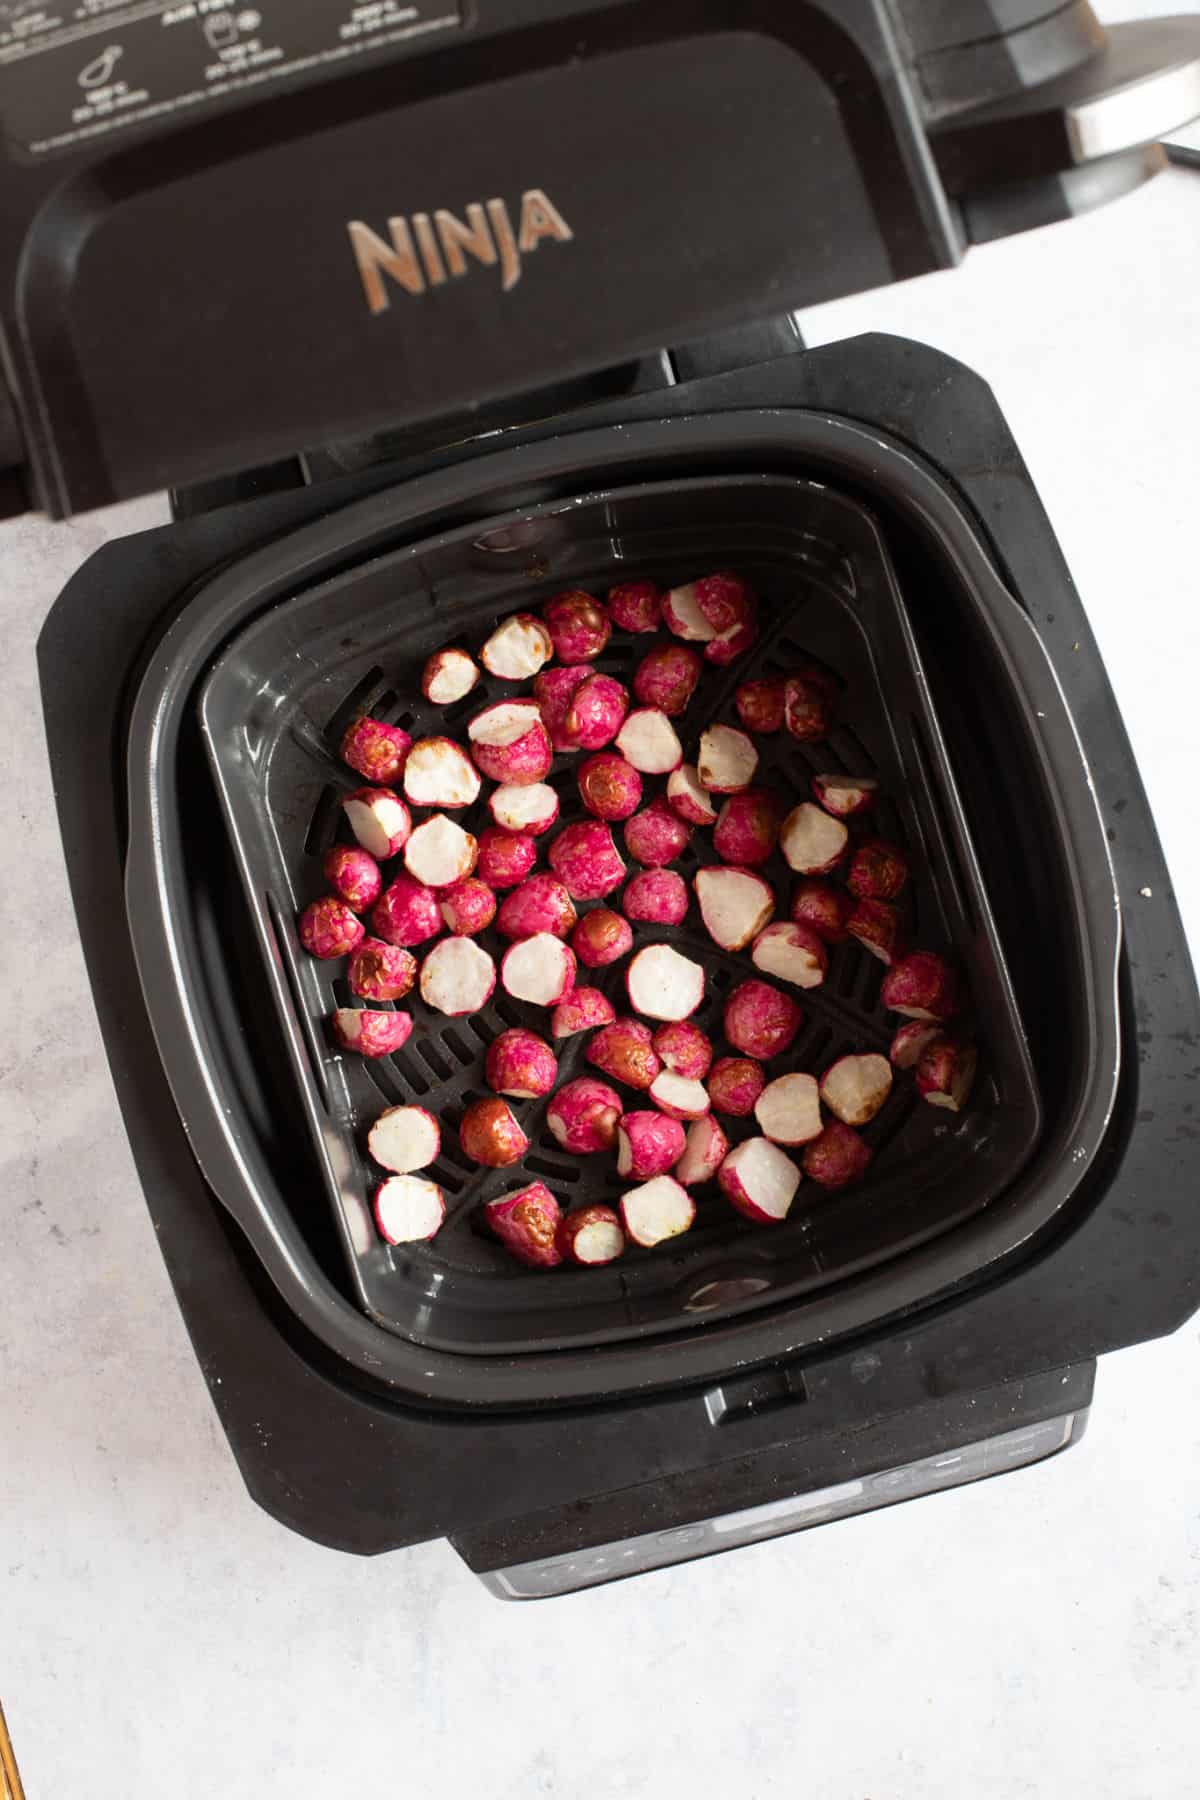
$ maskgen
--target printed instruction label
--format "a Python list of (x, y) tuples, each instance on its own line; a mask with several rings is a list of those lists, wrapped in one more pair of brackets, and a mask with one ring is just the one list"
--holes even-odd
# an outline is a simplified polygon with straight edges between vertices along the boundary
[(246, 0), (77, 0), (56, 6), (37, 0), (0, 0), (0, 114), (7, 137), (37, 157), (74, 149), (125, 126), (159, 120), (177, 124), (203, 105), (269, 81), (315, 70), (462, 25), (458, 0)]

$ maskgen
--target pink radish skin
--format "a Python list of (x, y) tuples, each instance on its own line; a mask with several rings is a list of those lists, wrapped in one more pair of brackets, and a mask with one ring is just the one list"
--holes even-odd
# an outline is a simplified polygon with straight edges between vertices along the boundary
[(624, 1253), (625, 1239), (618, 1215), (611, 1209), (602, 1205), (590, 1205), (572, 1211), (563, 1218), (558, 1229), (557, 1245), (564, 1260), (583, 1266), (598, 1266), (612, 1262)]
[(421, 684), (423, 696), (432, 704), (442, 706), (452, 705), (472, 691), (479, 679), (479, 670), (471, 657), (462, 649), (450, 648), (435, 653), (426, 661)]
[(957, 973), (942, 957), (930, 952), (915, 951), (897, 961), (884, 979), (880, 994), (881, 1003), (887, 1008), (915, 1020), (941, 1022), (953, 1017), (962, 1007), (962, 989)]
[(617, 738), (617, 747), (631, 764), (643, 774), (669, 775), (683, 763), (683, 753), (679, 739), (668, 716), (658, 708), (639, 708), (628, 715)]
[(829, 674), (815, 665), (808, 665), (785, 681), (785, 725), (790, 735), (799, 742), (814, 742), (827, 738), (833, 726), (838, 696), (838, 685)]
[(666, 797), (660, 795), (648, 806), (628, 820), (623, 833), (626, 849), (633, 858), (647, 868), (660, 868), (677, 859), (687, 847), (692, 835), (692, 828), (677, 815)]
[(322, 866), (324, 876), (337, 897), (343, 901), (356, 913), (361, 913), (374, 904), (382, 890), (382, 875), (376, 861), (364, 850), (336, 844), (325, 855)]
[(340, 748), (341, 759), (372, 785), (386, 787), (398, 781), (404, 773), (412, 742), (411, 736), (400, 728), (369, 717), (362, 717), (352, 723), (343, 736)]
[(394, 1054), (404, 1046), (412, 1032), (413, 1024), (411, 1017), (405, 1012), (341, 1008), (334, 1013), (332, 1021), (333, 1036), (339, 1048), (371, 1059)]
[(833, 872), (847, 855), (849, 838), (846, 826), (812, 802), (803, 802), (788, 814), (781, 829), (780, 841), (784, 858), (793, 870), (804, 875), (821, 875)]
[(873, 808), (877, 800), (879, 783), (873, 778), (831, 774), (819, 774), (813, 777), (812, 788), (817, 801), (829, 814), (842, 819), (859, 817)]
[(505, 1248), (520, 1261), (531, 1267), (552, 1268), (562, 1264), (563, 1253), (559, 1246), (558, 1235), (562, 1222), (562, 1213), (558, 1202), (545, 1185), (539, 1180), (515, 1192), (487, 1202), (484, 1208), (484, 1217), (489, 1227)]
[(587, 1047), (586, 1060), (611, 1078), (639, 1091), (647, 1091), (661, 1070), (661, 1063), (653, 1048), (651, 1030), (639, 1020), (627, 1017), (618, 1019), (595, 1034)]
[(750, 620), (716, 636), (705, 645), (704, 654), (705, 661), (716, 666), (726, 666), (751, 649), (757, 641), (759, 633), (757, 624), (754, 620)]
[(574, 1154), (583, 1155), (607, 1151), (615, 1143), (618, 1123), (624, 1111), (623, 1102), (613, 1087), (592, 1077), (580, 1077), (564, 1085), (551, 1101), (546, 1114), (547, 1125), (559, 1145)]
[(733, 952), (741, 950), (757, 936), (771, 919), (775, 909), (775, 894), (765, 879), (752, 870), (723, 867), (709, 867), (698, 871), (694, 884), (701, 916), (708, 933), (721, 948)]
[(703, 669), (703, 660), (697, 652), (684, 644), (664, 644), (655, 647), (644, 657), (633, 678), (633, 693), (642, 706), (659, 709), (672, 718), (682, 715), (693, 697)]
[(889, 1059), (894, 1066), (902, 1070), (909, 1070), (917, 1066), (925, 1050), (941, 1033), (940, 1023), (917, 1020), (911, 1020), (897, 1030), (889, 1050)]
[(678, 1121), (693, 1121), (705, 1115), (710, 1109), (710, 1099), (702, 1083), (664, 1069), (651, 1084), (650, 1095), (656, 1106), (670, 1119)]
[(767, 861), (777, 845), (780, 828), (780, 811), (773, 797), (762, 789), (750, 789), (745, 792), (730, 796), (722, 806), (713, 834), (713, 849), (723, 862), (743, 867), (756, 867)]
[(441, 1146), (441, 1133), (436, 1118), (420, 1106), (395, 1106), (387, 1109), (376, 1121), (369, 1131), (368, 1148), (373, 1160), (391, 1173), (403, 1175), (417, 1172), (429, 1167), (437, 1160)]
[(577, 688), (571, 698), (562, 727), (562, 734), (569, 747), (590, 751), (600, 750), (618, 737), (630, 705), (628, 692), (620, 682), (608, 675), (592, 674)]
[(627, 1237), (642, 1248), (650, 1248), (686, 1232), (695, 1220), (695, 1205), (686, 1189), (670, 1175), (662, 1175), (626, 1193), (620, 1201), (621, 1220)]
[(476, 865), (478, 854), (477, 840), (453, 820), (439, 813), (426, 820), (414, 830), (404, 850), (405, 867), (412, 878), (430, 888), (445, 889), (456, 885), (471, 875)]
[(534, 702), (499, 702), (471, 721), (468, 731), (472, 756), (479, 773), (503, 785), (522, 786), (542, 784), (553, 763), (553, 751), (550, 738)]
[(477, 868), (481, 880), (494, 889), (501, 890), (515, 887), (531, 873), (537, 861), (537, 851), (533, 839), (520, 833), (514, 833), (494, 826), (486, 829), (479, 839)]
[(452, 936), (437, 943), (427, 954), (421, 967), (420, 988), (422, 999), (433, 1009), (452, 1017), (466, 1016), (478, 1012), (490, 998), (496, 986), (495, 965), (490, 955), (470, 937)]
[(372, 928), (375, 935), (390, 944), (409, 949), (438, 935), (442, 929), (443, 923), (437, 897), (432, 890), (407, 875), (398, 875), (383, 892), (371, 915)]
[(692, 1123), (688, 1129), (684, 1154), (674, 1169), (674, 1177), (685, 1187), (701, 1185), (713, 1179), (728, 1154), (729, 1144), (725, 1132), (710, 1112)]
[(485, 669), (496, 678), (512, 681), (523, 681), (535, 676), (554, 654), (553, 640), (545, 625), (531, 614), (517, 614), (503, 621), (489, 637), (482, 648), (480, 659)]
[(753, 1222), (770, 1224), (782, 1222), (789, 1212), (801, 1180), (801, 1171), (780, 1147), (763, 1137), (747, 1139), (729, 1152), (718, 1174), (719, 1185), (736, 1209)]
[(559, 799), (553, 788), (542, 782), (522, 786), (505, 784), (494, 790), (488, 802), (493, 822), (502, 830), (537, 837), (549, 829), (559, 818)]
[(649, 869), (639, 873), (630, 880), (622, 897), (623, 910), (630, 921), (675, 926), (682, 924), (687, 916), (689, 900), (687, 884), (677, 872), (664, 869)]
[(949, 1036), (939, 1036), (926, 1048), (916, 1066), (916, 1089), (928, 1103), (953, 1112), (960, 1112), (970, 1094), (977, 1068), (977, 1053), (973, 1046)]
[(405, 997), (415, 985), (419, 966), (416, 958), (407, 950), (386, 944), (381, 940), (368, 937), (351, 955), (347, 977), (352, 992), (360, 998), (373, 1001), (393, 1002)]
[(622, 1177), (641, 1182), (669, 1172), (684, 1154), (686, 1141), (682, 1124), (658, 1111), (636, 1111), (623, 1115), (619, 1125), (617, 1139), (617, 1172)]
[(444, 737), (432, 737), (419, 740), (414, 744), (405, 766), (404, 779), (405, 794), (409, 803), (416, 806), (458, 810), (473, 804), (478, 797), (481, 786), (479, 773), (459, 745)]
[(875, 1053), (842, 1056), (826, 1070), (820, 1085), (820, 1098), (835, 1117), (848, 1126), (861, 1127), (870, 1122), (885, 1104), (892, 1087), (892, 1070), (887, 1058)]
[(712, 825), (717, 817), (717, 810), (714, 802), (700, 784), (695, 766), (686, 764), (671, 773), (667, 783), (666, 796), (668, 804), (680, 819), (691, 825)]
[(699, 1007), (704, 999), (705, 977), (703, 967), (668, 945), (657, 944), (638, 951), (631, 960), (626, 975), (626, 983), (631, 1005), (636, 1013), (656, 1021), (671, 1022), (688, 1019)]
[(888, 967), (901, 956), (903, 947), (903, 933), (899, 913), (892, 903), (874, 900), (863, 900), (855, 903), (847, 921), (849, 935)]
[(751, 786), (758, 764), (758, 753), (748, 735), (732, 727), (717, 725), (708, 728), (701, 737), (697, 765), (698, 779), (709, 793), (730, 794), (742, 792)]
[(402, 850), (412, 830), (411, 814), (403, 801), (389, 789), (366, 787), (351, 793), (342, 803), (348, 824), (358, 844), (370, 855), (380, 861), (386, 860)]
[(301, 944), (313, 956), (323, 960), (332, 960), (349, 954), (361, 944), (366, 935), (365, 928), (353, 911), (343, 900), (333, 897), (325, 897), (309, 905), (299, 916), (298, 931)]
[(642, 794), (641, 775), (618, 752), (604, 751), (587, 758), (578, 771), (578, 783), (581, 800), (589, 813), (602, 820), (611, 822), (627, 819), (640, 805)]
[(767, 1084), (755, 1105), (755, 1116), (763, 1135), (773, 1143), (793, 1147), (808, 1143), (819, 1135), (823, 1125), (817, 1081), (811, 1074), (796, 1073), (780, 1077)]
[(828, 950), (822, 940), (806, 926), (789, 923), (771, 924), (755, 939), (752, 951), (753, 965), (765, 974), (786, 982), (803, 990), (820, 986), (825, 978), (828, 965)]
[(667, 591), (662, 600), (662, 622), (673, 635), (682, 639), (706, 643), (716, 636), (716, 630), (705, 617), (699, 606), (695, 593), (695, 583)]
[(577, 913), (567, 888), (554, 874), (540, 873), (526, 877), (501, 903), (496, 923), (499, 934), (506, 939), (515, 941), (546, 933), (565, 939), (576, 923)]
[(753, 591), (742, 577), (727, 571), (721, 571), (698, 580), (692, 584), (695, 601), (701, 613), (717, 634), (727, 633), (753, 619), (757, 609), (757, 602)]
[(741, 725), (747, 732), (757, 735), (771, 735), (783, 729), (785, 713), (785, 682), (781, 679), (762, 679), (743, 683), (735, 693), (735, 705)]
[(857, 899), (894, 900), (902, 893), (909, 879), (909, 868), (907, 859), (898, 847), (881, 839), (874, 839), (857, 847), (852, 857), (847, 875), (847, 887)]
[(600, 900), (620, 886), (625, 876), (625, 865), (615, 845), (609, 826), (601, 820), (589, 820), (570, 825), (560, 832), (550, 847), (548, 858), (551, 867), (574, 901)]
[(848, 921), (854, 910), (854, 901), (843, 890), (818, 877), (800, 881), (795, 889), (790, 910), (790, 920), (813, 931), (828, 945), (838, 945), (849, 940)]
[(589, 969), (607, 966), (621, 959), (633, 946), (633, 932), (627, 921), (611, 909), (598, 908), (584, 916), (575, 927), (570, 940), (580, 963)]
[(666, 1069), (692, 1080), (703, 1081), (713, 1063), (713, 1048), (706, 1034), (692, 1022), (685, 1020), (666, 1023), (660, 1026), (653, 1035), (653, 1047)]
[(391, 1245), (428, 1241), (435, 1237), (445, 1219), (446, 1211), (442, 1190), (433, 1182), (413, 1175), (394, 1175), (380, 1184), (374, 1195), (374, 1217), (381, 1237)]
[(656, 584), (648, 579), (620, 584), (610, 589), (607, 596), (607, 606), (610, 618), (617, 628), (633, 634), (651, 633), (658, 629), (662, 614), (662, 595)]
[(803, 1017), (800, 1006), (789, 996), (759, 980), (749, 980), (734, 990), (726, 1004), (724, 1015), (724, 1035), (730, 1044), (745, 1055), (760, 1061), (766, 1061), (787, 1051), (798, 1033)]
[(801, 1161), (804, 1175), (825, 1189), (833, 1191), (847, 1187), (863, 1177), (872, 1159), (872, 1151), (852, 1128), (835, 1119), (826, 1124), (820, 1135), (804, 1149)]
[(713, 1065), (706, 1082), (712, 1106), (718, 1111), (728, 1116), (747, 1117), (753, 1113), (755, 1105), (766, 1083), (765, 1073), (758, 1063), (748, 1058), (722, 1057)]
[(494, 1168), (508, 1167), (522, 1159), (528, 1149), (528, 1140), (507, 1102), (499, 1097), (475, 1101), (463, 1115), (459, 1130), (460, 1145), (465, 1155), (472, 1161), (482, 1166)]
[(606, 610), (593, 596), (581, 590), (569, 590), (552, 598), (542, 609), (542, 615), (551, 636), (555, 654), (561, 663), (572, 664), (596, 659), (603, 652), (611, 636), (612, 626)]
[(515, 1028), (502, 1033), (489, 1047), (486, 1059), (486, 1077), (489, 1087), (497, 1094), (524, 1099), (540, 1098), (553, 1091), (558, 1075), (557, 1060), (550, 1045), (534, 1033), (523, 1028)]
[(588, 1030), (600, 1029), (614, 1021), (616, 1015), (611, 1002), (597, 988), (577, 987), (554, 1009), (551, 1024), (552, 1035), (556, 1040)]
[(494, 892), (485, 882), (475, 877), (470, 877), (438, 895), (439, 908), (446, 928), (455, 936), (476, 936), (491, 925), (496, 916), (497, 900)]
[(541, 933), (513, 944), (504, 956), (501, 968), (501, 982), (506, 992), (515, 999), (542, 1006), (554, 1007), (573, 990), (577, 968), (575, 955), (558, 937), (548, 933)]
[(548, 669), (539, 674), (534, 682), (533, 693), (543, 722), (550, 736), (555, 752), (569, 752), (579, 747), (565, 739), (563, 726), (574, 694), (580, 685), (595, 672), (586, 663), (569, 667)]

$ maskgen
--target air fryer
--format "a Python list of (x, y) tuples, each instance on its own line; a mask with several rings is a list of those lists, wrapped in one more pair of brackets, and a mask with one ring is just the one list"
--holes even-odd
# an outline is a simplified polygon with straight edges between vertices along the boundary
[[(877, 336), (805, 351), (791, 309), (959, 261), (971, 243), (1059, 218), (1135, 187), (1162, 166), (1156, 139), (1200, 107), (1200, 28), (1187, 18), (1103, 31), (1086, 5), (712, 4), (418, 6), (400, 29), (308, 0), (281, 27), (160, 6), (121, 24), (0, 21), (0, 106), (10, 141), (3, 502), (62, 515), (170, 483), (175, 522), (101, 550), (59, 598), (39, 644), (48, 739), (81, 935), (115, 1082), (158, 1238), (229, 1442), (254, 1499), (298, 1532), (364, 1554), (444, 1535), (499, 1595), (540, 1597), (810, 1525), (1040, 1460), (1082, 1435), (1100, 1353), (1176, 1328), (1195, 1308), (1197, 1138), (1186, 1131), (1200, 1004), (1149, 811), (1086, 617), (1006, 424), (981, 379), (929, 348)], [(728, 562), (761, 590), (763, 635), (744, 663), (707, 673), (694, 705), (705, 720), (731, 720), (736, 682), (817, 655), (844, 677), (848, 701), (822, 763), (883, 778), (886, 826), (912, 860), (911, 928), (968, 969), (982, 1054), (977, 1095), (961, 1117), (938, 1116), (901, 1084), (870, 1128), (872, 1177), (843, 1196), (805, 1191), (783, 1226), (754, 1230), (706, 1191), (687, 1237), (599, 1270), (524, 1271), (477, 1224), (497, 1181), (457, 1157), (454, 1132), (496, 1032), (535, 1017), (503, 995), (464, 1021), (422, 1007), (406, 1049), (371, 1066), (333, 1055), (324, 1021), (348, 997), (342, 968), (305, 958), (295, 936), (350, 783), (335, 754), (344, 724), (364, 709), (420, 731), (435, 721), (419, 690), (426, 655), (568, 585), (604, 586), (624, 570), (668, 580)], [(440, 1110), (449, 1223), (430, 1245), (388, 1247), (373, 1230), (364, 1131), (381, 1106), (408, 1097)], [(840, 950), (781, 1071), (889, 1041), (877, 965)], [(571, 1203), (617, 1195), (613, 1166), (566, 1158), (529, 1101), (527, 1167)], [(743, 967), (686, 924), (652, 932), (705, 961), (709, 1024)], [(780, 738), (763, 765), (781, 790), (802, 793), (816, 769), (804, 746)], [(600, 666), (627, 676), (637, 645), (615, 638)], [(551, 776), (570, 819), (575, 773), (561, 758)], [(682, 872), (711, 858), (699, 833)]]

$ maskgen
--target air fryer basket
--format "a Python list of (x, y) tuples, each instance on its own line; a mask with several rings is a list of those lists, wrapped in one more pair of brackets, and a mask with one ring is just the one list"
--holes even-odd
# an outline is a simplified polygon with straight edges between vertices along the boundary
[[(861, 506), (810, 481), (729, 475), (593, 493), (443, 534), (349, 569), (261, 615), (228, 645), (203, 686), (200, 704), (205, 741), (327, 1189), (362, 1305), (379, 1324), (437, 1350), (498, 1354), (559, 1349), (667, 1331), (792, 1298), (879, 1264), (963, 1222), (1011, 1184), (1038, 1138), (1041, 1109), (1005, 961), (908, 620), (881, 537)], [(794, 804), (820, 769), (879, 774), (885, 795), (877, 826), (907, 847), (915, 874), (906, 903), (914, 943), (953, 950), (968, 968), (983, 1056), (970, 1108), (957, 1119), (923, 1105), (904, 1076), (866, 1134), (877, 1156), (863, 1185), (833, 1197), (807, 1182), (783, 1226), (752, 1227), (712, 1188), (700, 1191), (697, 1225), (686, 1238), (603, 1269), (528, 1272), (479, 1229), (480, 1202), (538, 1175), (568, 1204), (614, 1200), (622, 1188), (612, 1157), (572, 1158), (545, 1129), (545, 1101), (516, 1105), (532, 1146), (522, 1172), (477, 1170), (458, 1152), (456, 1127), (469, 1100), (482, 1094), (485, 1047), (508, 1025), (547, 1029), (546, 1013), (499, 994), (479, 1015), (450, 1020), (409, 997), (416, 1030), (399, 1056), (371, 1061), (334, 1052), (326, 1024), (333, 1007), (353, 1003), (338, 966), (316, 962), (298, 947), (294, 915), (323, 889), (319, 856), (345, 829), (339, 801), (357, 782), (336, 757), (345, 724), (365, 710), (418, 734), (464, 730), (468, 716), (513, 687), (488, 679), (448, 713), (421, 700), (420, 671), (428, 654), (450, 640), (477, 645), (498, 617), (569, 584), (601, 590), (625, 573), (676, 581), (721, 565), (745, 571), (763, 598), (763, 633), (756, 650), (729, 669), (707, 669), (681, 729), (690, 759), (704, 723), (736, 719), (732, 694), (741, 680), (783, 672), (807, 655), (829, 664), (847, 684), (838, 724), (827, 744), (798, 745), (785, 734), (759, 740), (761, 779)], [(369, 1215), (374, 1172), (362, 1146), (367, 1126), (386, 1104), (428, 1104), (443, 1123), (443, 1154), (432, 1172), (447, 1193), (449, 1221), (433, 1244), (392, 1248), (379, 1241)], [(852, 943), (833, 951), (827, 984), (801, 996), (806, 1023), (792, 1051), (770, 1071), (820, 1070), (844, 1050), (886, 1050), (896, 1021), (878, 1006), (882, 965)], [(721, 1007), (749, 960), (723, 954), (704, 933), (694, 909), (684, 927), (642, 931), (638, 942), (673, 941), (707, 967), (707, 995), (699, 1021), (719, 1043)], [(628, 681), (649, 640), (616, 634), (597, 666)], [(574, 779), (579, 758), (559, 756), (552, 774), (565, 822), (582, 815)], [(625, 1011), (623, 965), (588, 975)], [(561, 1078), (584, 1071), (584, 1037), (561, 1045)], [(713, 853), (700, 831), (678, 866), (688, 878)], [(778, 854), (765, 871), (783, 902), (792, 878)], [(462, 821), (477, 833), (488, 821), (482, 800)], [(490, 932), (480, 940), (498, 957), (504, 945)], [(735, 1139), (756, 1127), (731, 1121)]]

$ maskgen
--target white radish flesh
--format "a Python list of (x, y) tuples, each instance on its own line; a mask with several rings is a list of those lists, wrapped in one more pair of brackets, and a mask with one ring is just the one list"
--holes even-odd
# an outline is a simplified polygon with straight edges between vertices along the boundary
[(487, 640), (481, 652), (481, 661), (488, 672), (500, 679), (518, 681), (532, 678), (554, 655), (553, 640), (544, 624), (529, 614), (517, 614), (503, 621)]
[(808, 1143), (820, 1134), (822, 1127), (818, 1082), (809, 1074), (797, 1073), (780, 1077), (766, 1085), (755, 1106), (755, 1117), (765, 1137), (774, 1143), (791, 1146)]
[(727, 1156), (719, 1174), (720, 1186), (740, 1212), (757, 1222), (778, 1222), (787, 1217), (801, 1180), (800, 1171), (783, 1150), (763, 1137), (743, 1141)]
[(755, 967), (765, 973), (803, 989), (816, 988), (824, 981), (828, 963), (828, 954), (822, 941), (809, 928), (793, 923), (770, 924), (755, 940), (751, 956)]
[(421, 1106), (395, 1106), (386, 1110), (370, 1129), (368, 1145), (371, 1156), (382, 1167), (395, 1174), (409, 1174), (426, 1168), (436, 1161), (440, 1150), (440, 1129), (435, 1118)]
[(479, 670), (470, 656), (462, 650), (448, 649), (436, 653), (428, 660), (423, 674), (422, 689), (426, 698), (434, 705), (448, 706), (465, 697), (479, 681)]
[(875, 1117), (887, 1099), (892, 1087), (892, 1072), (888, 1059), (881, 1055), (873, 1053), (840, 1057), (826, 1072), (821, 1081), (820, 1092), (821, 1098), (830, 1111), (847, 1126), (860, 1127)]
[(691, 1123), (687, 1135), (685, 1152), (674, 1170), (675, 1178), (686, 1187), (698, 1185), (712, 1179), (728, 1154), (728, 1140), (718, 1121), (709, 1113)]
[(705, 617), (696, 597), (695, 584), (688, 584), (671, 590), (664, 595), (662, 605), (663, 622), (673, 635), (689, 641), (710, 642), (717, 634), (717, 628)]
[(713, 824), (717, 816), (717, 810), (710, 796), (700, 783), (695, 765), (684, 764), (672, 772), (668, 780), (666, 792), (668, 802), (679, 817), (692, 824)]
[(637, 953), (629, 965), (627, 984), (631, 1005), (638, 1014), (660, 1021), (686, 1020), (701, 1005), (704, 993), (704, 970), (700, 965), (683, 956), (669, 945), (653, 945)]
[(556, 1006), (574, 987), (576, 961), (573, 952), (554, 935), (543, 932), (515, 943), (505, 955), (501, 970), (501, 980), (506, 992), (514, 998), (542, 1006)]
[(497, 748), (509, 747), (541, 722), (540, 710), (535, 701), (498, 702), (484, 709), (468, 724), (468, 736), (471, 742)]
[(390, 1244), (428, 1241), (434, 1237), (444, 1221), (446, 1211), (441, 1189), (434, 1183), (414, 1175), (394, 1175), (381, 1184), (376, 1192), (374, 1206), (376, 1222), (381, 1235)]
[(646, 1249), (688, 1231), (695, 1217), (695, 1205), (686, 1189), (671, 1176), (664, 1174), (626, 1193), (621, 1200), (621, 1216), (626, 1234), (632, 1241)]
[(502, 785), (492, 793), (489, 804), (493, 819), (498, 826), (510, 832), (539, 835), (553, 824), (559, 814), (559, 801), (554, 789), (544, 783), (535, 783), (527, 786)]
[(717, 725), (707, 729), (701, 737), (697, 765), (698, 778), (702, 787), (711, 793), (735, 793), (748, 788), (752, 784), (759, 759), (757, 750), (747, 734), (732, 727)]
[(385, 789), (361, 790), (342, 803), (350, 828), (358, 844), (379, 860), (386, 860), (402, 849), (411, 831), (411, 817), (405, 803)]
[(404, 769), (404, 785), (406, 797), (412, 804), (424, 807), (446, 807), (457, 809), (473, 804), (479, 795), (481, 784), (480, 775), (461, 748), (446, 737), (421, 739), (413, 745)]
[(780, 842), (784, 857), (792, 869), (802, 874), (816, 875), (830, 872), (842, 859), (848, 846), (848, 833), (846, 825), (812, 802), (804, 802), (793, 810), (785, 820), (781, 831)]
[(774, 891), (763, 878), (747, 870), (722, 866), (701, 869), (696, 875), (694, 886), (703, 922), (709, 934), (718, 945), (729, 952), (741, 950), (764, 929), (775, 910)]
[(423, 963), (420, 978), (420, 993), (427, 1005), (449, 1016), (462, 1016), (481, 1010), (495, 989), (496, 973), (493, 958), (471, 938), (455, 936), (442, 940), (430, 950)]
[(404, 849), (405, 867), (414, 879), (431, 888), (449, 888), (471, 874), (477, 859), (477, 840), (454, 821), (439, 813), (415, 828)]
[(683, 759), (682, 747), (674, 727), (667, 715), (658, 709), (643, 708), (630, 712), (616, 739), (616, 746), (633, 767), (643, 774), (669, 774), (680, 767)]
[(649, 1092), (652, 1100), (668, 1118), (687, 1121), (698, 1120), (711, 1110), (708, 1092), (700, 1081), (682, 1076), (670, 1070), (663, 1070), (652, 1082)]

